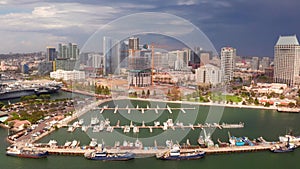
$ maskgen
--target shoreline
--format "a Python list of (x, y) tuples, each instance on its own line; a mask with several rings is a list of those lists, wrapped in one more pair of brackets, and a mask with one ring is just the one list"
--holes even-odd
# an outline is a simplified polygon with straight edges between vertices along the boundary
[[(232, 108), (242, 108), (251, 109), (270, 110), (276, 110), (277, 112), (278, 107), (274, 106), (264, 107), (266, 106), (258, 105), (259, 106), (253, 105), (243, 105), (238, 103), (234, 104), (229, 104), (223, 103), (225, 104), (220, 103), (206, 102), (199, 102), (181, 101), (170, 101), (161, 99), (147, 98), (132, 98), (124, 96), (119, 96), (115, 98), (112, 97), (111, 99), (114, 100), (120, 100), (125, 99), (129, 100), (146, 101), (152, 101), (168, 103), (186, 104), (191, 105), (210, 106), (220, 106)], [(75, 93), (81, 94), (89, 96), (96, 97), (94, 94), (86, 92), (79, 91), (77, 90), (73, 91), (69, 89), (65, 88), (61, 88), (64, 92)]]
[[(245, 108), (249, 109), (272, 110), (277, 110), (277, 107), (272, 106), (268, 107), (260, 106), (251, 105), (247, 105), (229, 104), (222, 104), (209, 102), (205, 103), (199, 102), (179, 101), (170, 101), (159, 99), (154, 99), (134, 98), (122, 98), (124, 99), (140, 101), (152, 101), (156, 102), (173, 103), (182, 104), (206, 106), (220, 106), (234, 108)], [(117, 100), (122, 100), (118, 98)]]

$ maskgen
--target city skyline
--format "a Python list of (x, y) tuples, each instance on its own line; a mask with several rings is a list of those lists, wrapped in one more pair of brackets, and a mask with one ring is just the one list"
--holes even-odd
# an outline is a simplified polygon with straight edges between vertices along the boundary
[(44, 51), (45, 46), (51, 46), (60, 42), (71, 41), (78, 43), (79, 46), (83, 46), (86, 40), (96, 31), (102, 26), (120, 17), (141, 12), (159, 12), (173, 14), (186, 19), (199, 28), (206, 34), (218, 51), (224, 46), (232, 46), (239, 51), (238, 55), (249, 56), (273, 56), (273, 48), (279, 35), (299, 35), (297, 16), (297, 7), (300, 2), (292, 0), (288, 3), (280, 1), (252, 1), (250, 2), (241, 0), (233, 1), (218, 0), (213, 2), (200, 0), (194, 0), (184, 1), (180, 0), (174, 1), (166, 1), (162, 2), (158, 1), (117, 1), (113, 2), (83, 1), (79, 0), (71, 1), (38, 1), (24, 0), (16, 2), (5, 0), (0, 0), (0, 21), (2, 26), (0, 29), (0, 35), (4, 40), (1, 45), (0, 53), (18, 52), (23, 53), (39, 51)]

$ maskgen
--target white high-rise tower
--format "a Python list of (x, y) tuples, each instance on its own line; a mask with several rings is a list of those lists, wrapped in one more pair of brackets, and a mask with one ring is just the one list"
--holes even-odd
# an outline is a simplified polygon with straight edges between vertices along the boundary
[(292, 36), (280, 36), (274, 48), (274, 81), (277, 83), (284, 83), (290, 86), (299, 85), (300, 83), (300, 47), (296, 35)]
[(222, 82), (227, 82), (233, 79), (233, 73), (235, 66), (235, 60), (234, 62), (236, 55), (236, 49), (231, 47), (223, 47), (221, 50), (221, 66), (222, 78)]

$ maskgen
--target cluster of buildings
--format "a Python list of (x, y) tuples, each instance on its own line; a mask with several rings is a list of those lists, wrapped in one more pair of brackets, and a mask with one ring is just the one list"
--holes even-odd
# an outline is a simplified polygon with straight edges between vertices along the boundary
[(237, 50), (232, 47), (224, 47), (220, 49), (220, 57), (210, 51), (206, 51), (197, 46), (193, 49), (184, 48), (180, 50), (167, 51), (160, 49), (156, 46), (147, 44), (141, 45), (139, 37), (131, 37), (122, 41), (116, 40), (110, 37), (103, 37), (103, 53), (82, 53), (79, 57), (79, 49), (76, 43), (58, 44), (58, 50), (54, 47), (46, 47), (45, 59), (33, 60), (32, 59), (25, 60), (20, 63), (1, 61), (0, 68), (4, 71), (10, 69), (14, 70), (19, 69), (22, 73), (27, 74), (33, 68), (37, 68), (37, 74), (42, 75), (51, 73), (51, 78), (72, 80), (83, 79), (86, 77), (121, 76), (127, 76), (128, 86), (141, 87), (146, 87), (155, 83), (184, 83), (183, 80), (190, 84), (207, 84), (216, 85), (221, 83), (225, 84), (232, 81), (236, 76), (245, 80), (255, 79), (255, 76), (263, 75), (271, 79), (277, 83), (283, 83), (289, 86), (295, 86), (300, 84), (300, 46), (296, 35), (292, 36), (280, 36), (274, 48), (274, 62), (268, 57), (242, 57), (237, 55)]

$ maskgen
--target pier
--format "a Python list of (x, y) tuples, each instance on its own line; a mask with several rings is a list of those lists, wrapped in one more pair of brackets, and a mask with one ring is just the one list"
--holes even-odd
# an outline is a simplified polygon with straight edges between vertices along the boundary
[[(203, 151), (207, 153), (205, 154), (219, 154), (238, 153), (253, 152), (264, 151), (268, 151), (275, 145), (285, 145), (282, 143), (272, 143), (268, 144), (263, 144), (251, 146), (236, 146), (220, 147), (216, 147), (202, 148), (198, 146), (182, 146), (181, 151), (182, 152)], [(55, 146), (38, 146), (34, 149), (46, 151), (51, 155), (63, 155), (82, 156), (87, 152), (96, 151), (101, 151), (101, 147), (89, 148), (81, 147), (77, 146), (72, 148), (71, 147)], [(136, 147), (128, 148), (112, 147), (108, 147), (106, 148), (109, 153), (121, 153), (130, 152), (134, 153), (138, 157), (151, 157), (169, 150), (167, 147), (150, 147), (138, 148)], [(300, 146), (300, 142), (298, 142), (294, 143), (298, 146)], [(26, 149), (26, 148), (27, 147), (19, 145), (17, 146)], [(42, 145), (46, 145), (48, 144), (44, 144)]]
[[(214, 128), (222, 129), (225, 128), (232, 128), (230, 129), (237, 128), (242, 128), (244, 127), (244, 123), (232, 124), (225, 124), (227, 123), (219, 124), (216, 123), (212, 124), (207, 123), (205, 124), (191, 124), (185, 125), (182, 123), (177, 122), (177, 123), (165, 125), (156, 125), (158, 124), (150, 125), (145, 125), (143, 122), (141, 126), (138, 126), (134, 125), (131, 121), (130, 125), (128, 125), (120, 126), (120, 121), (118, 121), (116, 125), (112, 126), (108, 125), (109, 126), (103, 126), (103, 131), (109, 128), (111, 129), (110, 131), (114, 130), (115, 129), (121, 129), (127, 132), (130, 132), (131, 129), (137, 129), (134, 131), (139, 132), (139, 129), (149, 129), (149, 130), (152, 134), (153, 129), (160, 129), (164, 130), (171, 129), (175, 130), (176, 129), (190, 129), (195, 130), (195, 129)], [(82, 128), (82, 126), (74, 126), (66, 124), (62, 124), (61, 127), (69, 127), (67, 128), (73, 127), (72, 130), (69, 131), (72, 132), (77, 128)], [(85, 127), (85, 130), (92, 128), (100, 125), (93, 125), (95, 126), (89, 125), (87, 125), (83, 127)]]
[(167, 105), (167, 107), (161, 108), (157, 105), (156, 107), (149, 107), (148, 104), (146, 108), (143, 108), (138, 106), (134, 108), (129, 108), (128, 105), (124, 108), (118, 107), (118, 105), (115, 105), (117, 106), (111, 108), (107, 106), (101, 107), (103, 108), (98, 108), (96, 107), (92, 109), (95, 110), (100, 110), (100, 114), (104, 113), (105, 110), (114, 110), (113, 114), (117, 113), (118, 110), (127, 110), (128, 114), (129, 114), (133, 111), (131, 110), (140, 111), (141, 111), (142, 115), (143, 113), (144, 115), (145, 111), (153, 111), (157, 114), (160, 112), (158, 111), (163, 111), (167, 110), (171, 115), (173, 113), (172, 110), (178, 110), (182, 112), (183, 113), (187, 113), (186, 109), (187, 110), (195, 110), (195, 107), (189, 108), (191, 107), (185, 107), (187, 108), (182, 107), (178, 108), (172, 108)]

